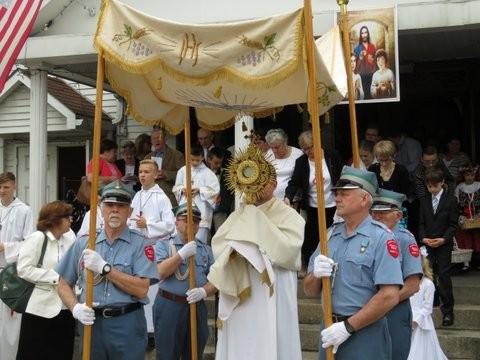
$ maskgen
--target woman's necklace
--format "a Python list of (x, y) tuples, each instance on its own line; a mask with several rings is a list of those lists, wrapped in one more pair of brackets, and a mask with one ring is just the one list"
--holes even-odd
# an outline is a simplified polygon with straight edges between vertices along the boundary
[(392, 163), (388, 168), (380, 167), (380, 172), (381, 178), (385, 181), (389, 181), (392, 175), (395, 168), (395, 163)]

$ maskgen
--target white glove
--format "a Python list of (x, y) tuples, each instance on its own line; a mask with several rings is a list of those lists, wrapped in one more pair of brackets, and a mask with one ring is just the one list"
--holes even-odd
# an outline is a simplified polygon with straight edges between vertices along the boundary
[(99, 274), (101, 274), (105, 265), (107, 263), (96, 251), (89, 249), (85, 249), (82, 253), (84, 261), (84, 264), (86, 268)]
[(344, 322), (339, 322), (333, 324), (329, 327), (321, 332), (322, 347), (325, 349), (333, 345), (333, 353), (335, 354), (339, 346), (340, 345), (349, 338), (351, 334), (347, 331)]
[(320, 254), (314, 260), (314, 269), (313, 274), (316, 278), (329, 277), (332, 275), (333, 268), (334, 262), (332, 259)]
[(197, 246), (195, 239), (194, 241), (191, 241), (186, 244), (179, 250), (178, 249), (178, 253), (182, 259), (183, 260), (184, 260), (196, 254), (196, 250)]
[(195, 288), (191, 289), (186, 292), (187, 298), (188, 303), (190, 304), (198, 302), (202, 300), (207, 297), (207, 295), (206, 290), (202, 287), (198, 287), (200, 288)]
[(93, 325), (95, 318), (95, 314), (93, 309), (89, 307), (84, 303), (77, 303), (72, 310), (72, 314), (74, 318), (78, 320), (84, 325)]

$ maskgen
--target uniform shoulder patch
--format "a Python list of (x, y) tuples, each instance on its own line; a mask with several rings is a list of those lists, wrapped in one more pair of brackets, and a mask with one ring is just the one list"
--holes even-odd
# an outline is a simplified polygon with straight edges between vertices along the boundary
[(419, 257), (420, 253), (420, 252), (419, 248), (417, 244), (410, 244), (409, 247), (409, 251), (411, 255), (415, 257)]
[(399, 248), (397, 243), (395, 240), (391, 239), (392, 240), (387, 240), (386, 244), (387, 250), (390, 255), (395, 258), (399, 258), (398, 257), (400, 254)]
[(149, 245), (144, 247), (144, 253), (148, 260), (152, 262), (154, 261), (155, 255), (154, 249), (152, 245)]

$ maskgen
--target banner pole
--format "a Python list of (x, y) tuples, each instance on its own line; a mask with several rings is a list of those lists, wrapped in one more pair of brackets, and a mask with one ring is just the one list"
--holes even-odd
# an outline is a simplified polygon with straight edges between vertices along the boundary
[[(191, 139), (190, 120), (188, 116), (185, 120), (184, 132), (185, 130), (185, 143), (186, 185), (187, 209), (187, 232), (188, 242), (195, 241), (193, 231), (192, 195), (191, 164)], [(191, 360), (197, 360), (198, 356), (197, 343), (197, 325), (196, 304), (194, 303), (189, 305), (190, 309), (190, 321), (191, 343)], [(191, 256), (188, 261), (189, 273), (189, 289), (192, 289), (196, 287), (195, 260), (195, 256)]]
[[(90, 215), (88, 248), (95, 251), (96, 233), (97, 205), (98, 191), (99, 165), (100, 146), (103, 108), (104, 63), (103, 52), (99, 50), (97, 62), (96, 95), (94, 125), (92, 164), (92, 177), (90, 197)], [(92, 325), (84, 325), (83, 338), (83, 343), (82, 360), (89, 360), (91, 355), (91, 347)], [(92, 308), (93, 296), (93, 272), (87, 269), (86, 286), (86, 305)]]
[(354, 167), (359, 168), (360, 166), (359, 146), (355, 102), (355, 93), (353, 81), (353, 77), (350, 62), (350, 44), (348, 28), (348, 18), (347, 7), (349, 0), (336, 0), (340, 8), (340, 29), (342, 40), (342, 45), (344, 57), (344, 63), (347, 76), (349, 110), (351, 134), (351, 140), (353, 163)]
[[(311, 5), (311, 0), (304, 0), (304, 11), (306, 48), (308, 77), (308, 109), (312, 126), (313, 143), (314, 149), (315, 171), (317, 194), (317, 213), (319, 236), (321, 254), (328, 256), (328, 251), (325, 208), (323, 172), (322, 165), (323, 153), (321, 141), (321, 132), (319, 114), (319, 105), (317, 92), (315, 47), (313, 29), (313, 17)], [(332, 323), (331, 286), (329, 277), (322, 277), (322, 291), (323, 317), (325, 328), (329, 327)], [(333, 347), (327, 348), (327, 360), (334, 360)]]

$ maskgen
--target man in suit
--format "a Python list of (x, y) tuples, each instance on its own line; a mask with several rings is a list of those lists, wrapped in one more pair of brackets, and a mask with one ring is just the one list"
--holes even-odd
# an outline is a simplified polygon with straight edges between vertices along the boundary
[(155, 126), (152, 131), (151, 136), (152, 148), (152, 152), (146, 155), (144, 159), (152, 159), (156, 161), (159, 168), (156, 182), (169, 198), (173, 207), (177, 206), (177, 202), (173, 193), (172, 194), (172, 189), (175, 183), (177, 172), (185, 163), (183, 154), (177, 150), (169, 147), (166, 143), (166, 133), (165, 129)]
[(437, 292), (441, 302), (441, 309), (443, 316), (443, 326), (449, 326), (453, 325), (454, 319), (453, 311), (454, 303), (450, 274), (451, 270), (451, 254), (453, 247), (453, 237), (457, 226), (458, 218), (458, 214), (456, 198), (447, 192), (443, 187), (445, 183), (445, 174), (440, 168), (430, 168), (425, 173), (425, 181), (428, 192), (420, 201), (419, 240), (427, 246), (428, 256), (433, 268)]

